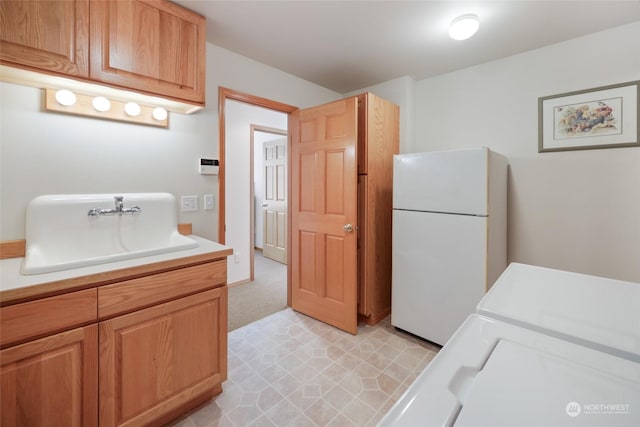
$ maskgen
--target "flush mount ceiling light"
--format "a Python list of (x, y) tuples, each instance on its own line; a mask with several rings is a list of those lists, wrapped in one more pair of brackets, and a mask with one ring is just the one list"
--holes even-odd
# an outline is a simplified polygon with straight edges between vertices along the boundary
[(449, 30), (449, 34), (452, 39), (457, 40), (464, 40), (469, 38), (474, 35), (477, 31), (479, 27), (479, 21), (477, 15), (464, 15), (457, 18), (452, 21)]

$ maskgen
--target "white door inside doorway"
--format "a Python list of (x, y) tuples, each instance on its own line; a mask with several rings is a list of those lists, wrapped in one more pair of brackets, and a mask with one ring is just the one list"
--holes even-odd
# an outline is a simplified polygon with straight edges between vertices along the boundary
[(278, 139), (265, 142), (261, 153), (263, 162), (262, 172), (264, 185), (264, 196), (261, 206), (263, 214), (263, 257), (271, 259), (286, 264), (287, 256), (287, 190), (286, 186), (287, 180), (287, 158), (286, 153), (287, 139), (283, 137)]

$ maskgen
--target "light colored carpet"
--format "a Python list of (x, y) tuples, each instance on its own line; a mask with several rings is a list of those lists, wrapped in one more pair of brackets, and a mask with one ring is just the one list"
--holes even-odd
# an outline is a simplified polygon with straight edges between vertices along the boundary
[(287, 292), (286, 286), (287, 266), (263, 257), (261, 251), (255, 251), (255, 281), (244, 284), (233, 286), (228, 289), (228, 331), (231, 331), (286, 308)]

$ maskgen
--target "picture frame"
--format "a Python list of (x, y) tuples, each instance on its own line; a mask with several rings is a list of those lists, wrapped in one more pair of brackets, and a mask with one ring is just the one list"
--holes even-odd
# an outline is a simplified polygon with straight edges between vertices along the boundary
[(640, 110), (640, 80), (634, 81), (538, 98), (538, 153), (544, 152), (629, 147), (640, 147), (640, 131), (638, 115)]

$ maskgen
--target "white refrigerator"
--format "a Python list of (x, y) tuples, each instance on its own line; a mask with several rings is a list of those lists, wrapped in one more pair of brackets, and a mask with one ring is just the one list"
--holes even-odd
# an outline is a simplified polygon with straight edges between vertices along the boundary
[(470, 314), (490, 287), (507, 266), (507, 161), (505, 157), (486, 148), (470, 149), (394, 155), (393, 186), (392, 294), (391, 324), (442, 346)]

